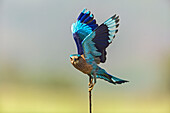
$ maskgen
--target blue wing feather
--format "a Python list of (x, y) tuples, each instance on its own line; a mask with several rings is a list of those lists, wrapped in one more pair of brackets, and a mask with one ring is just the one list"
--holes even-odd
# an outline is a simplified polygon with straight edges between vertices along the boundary
[(91, 15), (87, 17), (84, 21), (84, 23), (88, 24), (89, 23), (94, 20), (92, 19), (94, 18), (92, 14)]
[(96, 24), (96, 20), (95, 20), (93, 15), (89, 13), (91, 12), (89, 11), (87, 11), (87, 13), (85, 8), (80, 14), (77, 19), (77, 22), (73, 23), (72, 26), (72, 31), (75, 42), (76, 42), (78, 54), (83, 54), (83, 48), (81, 44), (83, 40), (84, 40), (86, 36), (90, 34), (93, 30), (97, 28), (99, 26)]
[(86, 10), (87, 9), (83, 9), (83, 10), (78, 17), (77, 20), (80, 20), (84, 14)]
[(115, 36), (115, 35), (118, 31), (117, 27), (119, 26), (118, 21), (119, 23), (119, 16), (113, 15), (115, 16), (113, 16), (107, 20), (96, 29), (92, 32), (96, 32), (94, 33), (96, 34), (92, 41), (94, 42), (98, 52), (102, 53), (100, 57), (101, 62), (100, 60), (100, 62), (104, 63), (106, 60), (106, 53), (107, 55), (106, 49), (112, 41)]
[(86, 12), (80, 19), (80, 21), (85, 23), (85, 21), (84, 21), (88, 16), (89, 18), (90, 12), (90, 11)]
[[(112, 41), (118, 31), (117, 28), (119, 26), (118, 21), (119, 23), (119, 16), (115, 15), (110, 18), (104, 22), (104, 23), (99, 26), (97, 25), (93, 15), (88, 11), (86, 13), (86, 9), (84, 9), (80, 14), (77, 19), (77, 22), (72, 24), (72, 31), (75, 42), (76, 42), (78, 54), (86, 54), (86, 57), (89, 53), (94, 57), (98, 57), (100, 58), (100, 62), (104, 63), (106, 60), (106, 53), (107, 55), (106, 49)], [(87, 46), (89, 47), (86, 47)]]
[(83, 53), (83, 48), (81, 44), (82, 41), (79, 37), (77, 33), (75, 33), (74, 32), (73, 37), (77, 37), (75, 38), (74, 38), (76, 45), (78, 49), (77, 48), (78, 54), (82, 55)]
[(94, 56), (97, 57), (97, 56), (101, 56), (101, 53), (97, 51), (97, 49), (94, 42), (92, 40), (95, 36), (95, 32), (93, 32), (89, 34), (82, 42), (82, 44), (84, 52), (85, 57), (87, 60), (87, 62), (93, 62), (94, 60)]
[(92, 29), (93, 30), (97, 28), (99, 26), (96, 24), (92, 24), (90, 25), (89, 25)]
[(86, 25), (89, 25), (96, 24), (96, 20), (95, 19), (93, 20), (89, 23)]

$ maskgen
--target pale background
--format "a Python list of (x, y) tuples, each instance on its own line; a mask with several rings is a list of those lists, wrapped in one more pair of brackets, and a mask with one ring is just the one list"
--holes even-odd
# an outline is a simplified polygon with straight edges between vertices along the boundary
[(76, 19), (80, 12), (85, 8), (92, 11), (99, 25), (115, 13), (120, 15), (120, 25), (118, 34), (107, 50), (108, 52), (106, 63), (100, 66), (104, 67), (109, 73), (131, 81), (125, 84), (116, 86), (102, 80), (98, 80), (93, 92), (93, 113), (170, 113), (170, 26), (170, 0), (83, 0), (9, 0), (0, 0), (0, 113), (88, 113), (88, 77), (82, 73), (78, 71), (70, 64), (69, 57), (70, 54), (76, 53), (76, 47), (71, 35), (71, 24), (76, 21)]

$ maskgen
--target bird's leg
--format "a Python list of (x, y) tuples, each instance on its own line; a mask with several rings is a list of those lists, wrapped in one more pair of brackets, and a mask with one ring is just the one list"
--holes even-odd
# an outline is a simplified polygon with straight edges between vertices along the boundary
[(91, 87), (92, 86), (93, 78), (90, 78), (89, 76), (89, 81), (88, 86)]
[(91, 87), (92, 85), (93, 79), (91, 75), (92, 74), (88, 74), (89, 77), (89, 81), (88, 86)]
[[(91, 91), (96, 83), (96, 73), (93, 73), (94, 79), (94, 84), (92, 81), (89, 87), (89, 91)], [(93, 82), (93, 79), (92, 80)]]
[(94, 84), (96, 84), (96, 72), (92, 75), (94, 75)]

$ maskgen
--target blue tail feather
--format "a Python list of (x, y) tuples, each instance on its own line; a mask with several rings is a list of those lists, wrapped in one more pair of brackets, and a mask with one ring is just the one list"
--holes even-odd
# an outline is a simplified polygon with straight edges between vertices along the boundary
[(106, 80), (107, 81), (116, 85), (117, 84), (121, 84), (126, 82), (130, 82), (129, 81), (118, 78), (111, 75), (107, 73), (101, 73), (103, 74), (99, 74), (95, 77)]
[(111, 75), (110, 74), (111, 78), (111, 79), (114, 83), (119, 84), (127, 82), (129, 82), (129, 81), (118, 78)]

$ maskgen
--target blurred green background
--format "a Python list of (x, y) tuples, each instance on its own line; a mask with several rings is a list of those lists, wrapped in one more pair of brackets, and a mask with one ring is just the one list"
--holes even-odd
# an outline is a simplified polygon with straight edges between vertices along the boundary
[(170, 113), (170, 0), (93, 0), (27, 0), (0, 0), (0, 113), (88, 113), (88, 77), (74, 68), (70, 63), (69, 59), (69, 55), (76, 52), (76, 47), (71, 35), (71, 25), (76, 19), (79, 13), (85, 8), (92, 11), (99, 25), (115, 13), (120, 15), (120, 23), (119, 32), (113, 42), (107, 50), (108, 52), (106, 63), (99, 65), (103, 67), (110, 73), (130, 81), (129, 83), (115, 86), (99, 79), (93, 91), (93, 109), (94, 113)]

